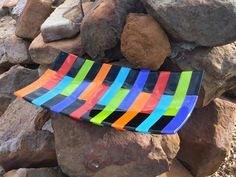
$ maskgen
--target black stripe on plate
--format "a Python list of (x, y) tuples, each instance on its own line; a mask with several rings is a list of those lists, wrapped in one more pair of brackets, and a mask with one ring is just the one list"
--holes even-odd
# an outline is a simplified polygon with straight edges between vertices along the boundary
[(144, 86), (143, 91), (148, 93), (152, 93), (154, 88), (155, 88), (156, 83), (159, 75), (159, 72), (150, 72), (147, 80)]
[(65, 52), (60, 52), (58, 56), (56, 57), (55, 61), (49, 68), (55, 71), (58, 71), (64, 62), (67, 58), (69, 54)]
[(112, 114), (107, 117), (102, 123), (102, 125), (109, 126), (110, 126), (118, 119), (126, 113), (127, 112), (117, 109), (113, 112), (112, 113)]
[(82, 100), (77, 100), (71, 104), (63, 110), (62, 109), (61, 113), (68, 116), (73, 112), (82, 106), (82, 105), (86, 102)]
[(131, 131), (135, 131), (136, 128), (150, 115), (148, 114), (142, 113), (138, 113), (129, 123), (125, 125), (124, 129), (130, 130)]
[(105, 107), (106, 106), (96, 104), (93, 108), (81, 117), (82, 120), (87, 120), (88, 121), (102, 111)]
[(106, 77), (103, 82), (103, 84), (110, 85), (113, 83), (117, 76), (121, 68), (121, 67), (113, 65), (112, 66)]
[(66, 99), (66, 96), (58, 94), (59, 95), (57, 95), (42, 105), (43, 108), (51, 109), (53, 107), (65, 99)]
[(188, 90), (187, 95), (198, 95), (199, 93), (200, 88), (203, 76), (203, 72), (199, 71), (194, 71), (196, 72), (192, 72), (192, 76), (190, 82), (190, 84)]
[(123, 85), (122, 88), (127, 89), (131, 89), (133, 86), (139, 74), (139, 71), (137, 70), (132, 69), (129, 73), (126, 79), (126, 80)]
[(94, 79), (100, 70), (102, 66), (102, 64), (98, 63), (94, 63), (90, 69), (84, 80), (85, 81), (91, 82), (93, 79), (94, 81)]
[(30, 102), (31, 102), (35, 99), (43, 95), (49, 91), (49, 90), (46, 89), (41, 87), (42, 88), (40, 88), (29, 94), (24, 97), (24, 99)]
[(67, 72), (67, 76), (69, 76), (73, 78), (75, 77), (82, 66), (84, 63), (86, 61), (80, 58), (77, 58), (76, 60), (71, 67), (68, 73)]
[(170, 76), (168, 80), (167, 85), (164, 92), (164, 95), (174, 95), (176, 90), (176, 88), (177, 88), (181, 73), (177, 73), (173, 72), (170, 74)]
[(170, 121), (175, 117), (173, 116), (163, 116), (148, 130), (152, 133), (161, 133), (161, 130), (168, 125)]

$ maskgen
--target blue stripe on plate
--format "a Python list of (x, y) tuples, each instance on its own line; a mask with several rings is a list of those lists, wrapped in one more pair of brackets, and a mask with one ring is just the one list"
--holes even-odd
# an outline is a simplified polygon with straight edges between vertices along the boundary
[(167, 95), (162, 95), (162, 96), (158, 104), (152, 113), (138, 126), (135, 130), (139, 132), (141, 132), (148, 133), (150, 128), (159, 120), (166, 111), (168, 108), (171, 102), (172, 102), (173, 96)]
[(57, 84), (59, 85), (56, 85), (53, 89), (49, 91), (45, 94), (32, 101), (32, 103), (38, 106), (40, 106), (51, 99), (57, 95), (70, 84), (73, 79), (73, 78), (66, 76), (62, 79), (62, 81)]
[(149, 70), (141, 70), (139, 73), (139, 74), (133, 86), (127, 95), (119, 106), (119, 110), (120, 109), (128, 110), (129, 108), (135, 100), (140, 93), (142, 91), (147, 79), (150, 72)]
[(83, 81), (76, 89), (72, 94), (62, 101), (51, 108), (51, 110), (58, 113), (60, 112), (70, 105), (74, 102), (76, 101), (77, 97), (79, 97), (84, 90), (91, 84), (91, 82)]
[(112, 99), (122, 86), (126, 79), (130, 71), (130, 68), (122, 67), (120, 71), (112, 85), (110, 87), (102, 97), (99, 101), (98, 104), (103, 105), (107, 105), (110, 101)]
[(169, 124), (163, 129), (162, 129), (161, 133), (166, 134), (175, 134), (184, 124), (188, 119), (194, 108), (198, 98), (198, 96), (186, 96), (184, 101), (180, 109), (177, 114)]

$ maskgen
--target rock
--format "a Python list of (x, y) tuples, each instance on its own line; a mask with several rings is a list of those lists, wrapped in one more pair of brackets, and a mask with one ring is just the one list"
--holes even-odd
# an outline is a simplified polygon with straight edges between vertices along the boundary
[(11, 15), (12, 15), (14, 19), (18, 19), (20, 16), (22, 14), (27, 2), (27, 0), (18, 0), (18, 2), (15, 7), (11, 10)]
[[(170, 59), (166, 60), (166, 69), (171, 69), (171, 71), (178, 70), (204, 70), (204, 76), (201, 90), (198, 103), (198, 106), (205, 106), (210, 103), (213, 99), (218, 97), (228, 90), (232, 89), (236, 84), (236, 61), (235, 57), (236, 53), (236, 42), (228, 45), (217, 47), (210, 48), (206, 47), (197, 47), (192, 45), (184, 44), (180, 45), (180, 44), (175, 45), (173, 48), (174, 53)], [(180, 52), (176, 52), (177, 49)]]
[(14, 169), (20, 168), (35, 167), (52, 167), (57, 165), (57, 163), (54, 142), (54, 137), (52, 133), (47, 131), (39, 131), (35, 132), (28, 132), (23, 134), (19, 134), (16, 138), (9, 140), (1, 144), (0, 149), (0, 165), (7, 171)]
[(169, 172), (164, 173), (158, 176), (159, 177), (193, 177), (190, 173), (179, 161), (175, 159), (172, 164)]
[(5, 173), (5, 171), (1, 165), (0, 167), (0, 176), (3, 176)]
[(7, 59), (5, 50), (3, 41), (2, 44), (0, 41), (0, 74), (4, 73), (5, 72), (10, 69), (10, 67), (13, 65), (9, 63)]
[(0, 0), (0, 18), (4, 16), (8, 13), (8, 9), (4, 8), (3, 9), (4, 0)]
[(64, 116), (54, 114), (52, 117), (52, 123), (54, 131), (56, 152), (57, 153), (58, 163), (64, 173), (71, 177), (112, 177), (119, 176), (126, 177), (149, 176), (156, 176), (168, 170), (172, 160), (178, 151), (179, 141), (178, 135), (169, 135), (165, 136), (157, 135), (148, 135), (125, 131), (119, 131), (109, 128), (96, 126), (86, 122), (79, 122)]
[(29, 131), (34, 131), (41, 130), (45, 123), (48, 119), (49, 118), (46, 110), (37, 107), (21, 99), (15, 99), (9, 106), (5, 112), (0, 118), (1, 127), (0, 128), (0, 144), (11, 139), (15, 138), (20, 134)]
[(6, 54), (7, 59), (9, 63), (16, 64), (31, 64), (32, 62), (32, 61), (29, 54), (28, 50), (30, 43), (27, 41), (23, 40), (23, 39), (18, 37), (14, 35), (7, 37), (4, 41), (4, 46)]
[(178, 159), (182, 161), (185, 166), (191, 171), (194, 176), (200, 177), (209, 175), (213, 173), (218, 169), (220, 165), (224, 160), (226, 156), (230, 149), (230, 147), (234, 125), (234, 121), (236, 120), (236, 105), (231, 102), (224, 100), (220, 99), (216, 99), (207, 106), (208, 107), (203, 108), (195, 109), (190, 119), (180, 131), (179, 133), (181, 141), (181, 145), (180, 150), (178, 154)]
[(0, 91), (0, 104), (1, 102), (0, 111), (0, 116), (2, 115), (8, 106), (15, 98), (15, 96), (13, 96), (13, 93), (17, 90), (18, 90), (31, 83), (37, 79), (38, 75), (37, 71), (35, 70), (28, 69), (20, 66), (13, 66), (10, 70), (0, 75), (0, 86), (1, 84)]
[(0, 54), (1, 55), (0, 59), (4, 57), (9, 63), (18, 64), (27, 64), (32, 63), (32, 60), (30, 58), (29, 51), (28, 53), (29, 42), (15, 36), (15, 27), (16, 21), (10, 17), (7, 16), (7, 17), (2, 18), (2, 20), (0, 23), (0, 47), (1, 45)]
[(52, 122), (50, 118), (44, 125), (42, 128), (42, 130), (46, 130), (52, 133), (54, 133), (54, 131), (52, 127)]
[(60, 170), (61, 169), (55, 168), (26, 168), (28, 169), (24, 168), (20, 168), (22, 169), (14, 170), (13, 170), (5, 174), (3, 177), (63, 177), (63, 175)]
[(171, 52), (171, 47), (167, 36), (163, 30), (160, 26), (154, 19), (154, 18), (148, 15), (142, 14), (136, 14), (132, 13), (128, 15), (126, 24), (123, 31), (121, 39), (121, 50), (123, 54), (127, 59), (130, 63), (134, 63), (137, 67), (155, 70), (159, 69), (163, 63), (167, 56), (169, 56)]
[(40, 32), (40, 27), (52, 11), (52, 6), (51, 8), (52, 2), (51, 0), (29, 0), (31, 1), (27, 1), (27, 3), (24, 9), (22, 14), (18, 20), (16, 28), (16, 35), (19, 37), (29, 39), (34, 39)]
[(16, 5), (18, 2), (18, 0), (5, 0), (3, 4), (3, 8), (13, 8), (15, 5), (16, 7)]
[(86, 15), (82, 22), (81, 27), (81, 35), (82, 45), (84, 48), (86, 53), (93, 58), (99, 58), (105, 57), (105, 53), (114, 48), (119, 44), (120, 40), (121, 34), (123, 30), (128, 13), (135, 12), (144, 12), (143, 5), (139, 1), (133, 0), (98, 0), (91, 11), (88, 15)]
[(61, 50), (66, 52), (76, 54), (74, 55), (82, 56), (84, 53), (84, 51), (81, 45), (81, 40), (80, 36), (74, 37), (76, 38), (62, 40), (53, 42), (47, 43), (44, 42), (41, 34), (35, 38), (31, 44), (29, 48), (29, 51), (32, 59), (35, 63), (42, 64), (49, 64), (53, 63), (56, 57), (59, 53)]
[(226, 92), (225, 95), (227, 98), (236, 103), (236, 88), (233, 88), (233, 89)]
[(63, 3), (64, 3), (65, 0), (52, 0), (52, 3), (54, 7), (57, 7)]
[[(46, 21), (42, 24), (41, 29), (42, 35), (45, 42), (49, 42), (67, 38), (70, 38), (75, 36), (79, 33), (80, 29), (80, 25), (83, 18), (81, 13), (80, 4), (79, 6), (80, 1), (76, 0), (65, 0), (65, 2), (61, 5), (55, 9), (55, 10)], [(91, 7), (93, 3), (89, 2), (90, 3), (83, 3), (84, 5), (84, 10), (85, 14), (88, 12)]]
[(179, 1), (173, 0), (161, 0), (157, 1), (151, 0), (142, 0), (149, 14), (151, 14), (165, 29), (173, 38), (183, 41), (194, 42), (200, 45), (205, 46), (216, 46), (230, 43), (236, 40), (236, 14), (235, 7), (236, 9), (236, 4), (234, 0), (216, 0), (212, 1), (192, 0), (183, 0)]

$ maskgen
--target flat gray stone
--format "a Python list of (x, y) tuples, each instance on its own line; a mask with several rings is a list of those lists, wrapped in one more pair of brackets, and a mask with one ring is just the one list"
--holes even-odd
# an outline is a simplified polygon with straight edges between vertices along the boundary
[[(46, 21), (42, 24), (41, 29), (42, 35), (45, 42), (49, 42), (67, 38), (75, 37), (74, 36), (79, 33), (80, 29), (80, 21), (81, 23), (83, 17), (82, 16), (80, 12), (79, 4), (80, 0), (66, 0), (66, 1), (54, 10), (54, 11)], [(76, 21), (73, 20), (65, 17), (65, 14), (76, 8), (76, 14)]]

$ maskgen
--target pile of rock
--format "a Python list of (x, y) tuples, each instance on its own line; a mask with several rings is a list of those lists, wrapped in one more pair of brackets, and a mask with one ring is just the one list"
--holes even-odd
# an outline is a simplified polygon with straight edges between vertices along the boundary
[[(1, 103), (0, 110), (0, 173), (6, 177), (23, 177), (28, 176), (61, 177), (67, 175), (71, 177), (103, 177), (170, 176), (185, 177), (194, 175), (200, 177), (210, 175), (217, 170), (229, 152), (236, 118), (236, 107), (235, 100), (231, 99), (236, 97), (236, 4), (234, 0), (216, 1), (186, 0), (179, 1), (173, 0), (166, 1), (162, 0), (157, 1), (149, 0), (84, 0), (81, 8), (80, 0), (0, 0), (0, 99)], [(63, 116), (55, 115), (15, 98), (12, 93), (38, 78), (54, 60), (60, 50), (99, 61), (141, 68), (177, 71), (188, 70), (204, 70), (205, 74), (200, 92), (198, 104), (190, 119), (178, 134), (165, 136), (157, 135), (144, 135), (131, 132), (121, 132), (111, 129), (98, 127), (81, 122), (75, 121)], [(221, 95), (229, 96), (231, 100), (227, 100)]]

